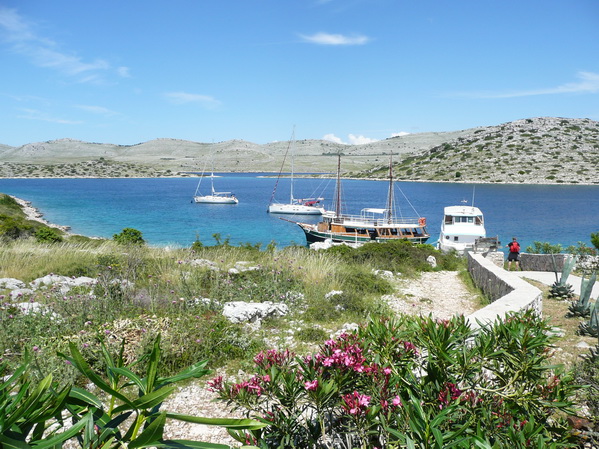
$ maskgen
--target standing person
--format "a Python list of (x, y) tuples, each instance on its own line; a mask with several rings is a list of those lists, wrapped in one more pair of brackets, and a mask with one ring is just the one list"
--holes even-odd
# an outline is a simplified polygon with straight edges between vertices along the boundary
[(520, 246), (517, 241), (516, 237), (512, 237), (512, 241), (505, 246), (509, 248), (509, 254), (507, 259), (508, 263), (508, 272), (511, 268), (512, 261), (515, 262), (516, 270), (520, 270), (519, 261)]

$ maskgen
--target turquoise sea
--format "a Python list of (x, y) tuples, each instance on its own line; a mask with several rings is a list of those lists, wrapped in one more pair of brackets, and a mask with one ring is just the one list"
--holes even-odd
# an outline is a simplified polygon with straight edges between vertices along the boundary
[[(224, 174), (215, 180), (216, 189), (234, 192), (240, 201), (238, 205), (217, 205), (197, 204), (190, 202), (198, 182), (198, 178), (89, 179), (0, 179), (0, 192), (11, 194), (32, 202), (50, 222), (70, 226), (75, 233), (109, 238), (127, 226), (140, 230), (149, 244), (159, 246), (169, 245), (190, 246), (197, 237), (206, 245), (214, 244), (213, 234), (219, 233), (222, 238), (229, 237), (231, 244), (260, 243), (265, 246), (273, 240), (279, 247), (294, 244), (305, 244), (305, 238), (298, 226), (266, 212), (276, 179), (255, 174)], [(583, 241), (590, 245), (590, 233), (599, 231), (599, 186), (526, 185), (396, 182), (396, 196), (404, 216), (415, 216), (409, 203), (427, 220), (431, 244), (437, 240), (444, 206), (459, 204), (463, 201), (472, 202), (484, 212), (488, 236), (498, 235), (503, 245), (516, 235), (524, 248), (535, 240), (568, 245)], [(380, 181), (344, 180), (343, 185), (343, 202), (346, 213), (358, 213), (364, 207), (385, 207), (388, 183)], [(296, 196), (324, 195), (326, 207), (331, 209), (335, 183), (328, 179), (295, 179)], [(277, 189), (277, 198), (282, 201), (289, 197), (289, 179), (282, 178)], [(284, 217), (293, 220), (318, 221), (317, 217)], [(203, 180), (202, 190), (209, 187), (209, 181)]]

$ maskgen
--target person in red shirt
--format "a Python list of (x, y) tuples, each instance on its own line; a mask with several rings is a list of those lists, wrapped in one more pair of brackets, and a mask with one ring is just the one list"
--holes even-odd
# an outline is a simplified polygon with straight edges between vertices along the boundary
[(512, 262), (515, 262), (516, 270), (520, 270), (519, 261), (520, 246), (517, 241), (516, 237), (513, 237), (512, 241), (505, 246), (509, 248), (509, 254), (507, 259), (508, 263), (508, 271), (510, 271)]

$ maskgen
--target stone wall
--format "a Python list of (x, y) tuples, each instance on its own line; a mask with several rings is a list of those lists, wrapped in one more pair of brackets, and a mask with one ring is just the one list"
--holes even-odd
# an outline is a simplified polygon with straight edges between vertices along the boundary
[(489, 305), (469, 315), (467, 319), (472, 327), (476, 328), (504, 317), (510, 312), (516, 312), (532, 308), (541, 314), (542, 310), (542, 292), (524, 280), (496, 265), (491, 261), (479, 254), (468, 253), (468, 269), (475, 283), (491, 301)]
[(563, 254), (536, 254), (520, 253), (520, 265), (523, 270), (530, 271), (537, 271), (552, 272), (556, 271), (561, 274), (566, 256), (570, 257), (569, 255)]

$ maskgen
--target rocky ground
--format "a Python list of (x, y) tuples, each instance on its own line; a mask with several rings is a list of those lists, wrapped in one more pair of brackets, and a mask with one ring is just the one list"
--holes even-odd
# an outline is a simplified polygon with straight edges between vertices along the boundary
[[(393, 154), (395, 177), (399, 180), (453, 182), (552, 184), (599, 184), (599, 122), (586, 119), (572, 119), (552, 117), (538, 117), (519, 120), (499, 125), (452, 132), (410, 134), (361, 145), (344, 145), (322, 140), (300, 140), (296, 142), (294, 164), (296, 172), (335, 173), (337, 165), (337, 154), (342, 154), (342, 176), (382, 178), (388, 175), (389, 154)], [(210, 144), (172, 139), (159, 139), (130, 146), (84, 142), (71, 139), (59, 139), (13, 147), (0, 145), (0, 178), (63, 177), (146, 177), (185, 176), (204, 171), (207, 161), (212, 160), (216, 172), (278, 172), (290, 143), (282, 140), (261, 145), (241, 140), (233, 140)]]
[[(395, 278), (394, 282), (396, 289), (394, 293), (385, 297), (392, 309), (398, 313), (430, 315), (436, 318), (442, 319), (451, 317), (458, 311), (463, 314), (468, 314), (475, 311), (480, 306), (466, 288), (458, 276), (458, 272), (442, 271), (423, 273), (419, 279), (411, 280)], [(216, 394), (205, 390), (205, 379), (185, 385), (174, 395), (164, 403), (164, 409), (169, 411), (207, 417), (230, 417), (234, 416), (223, 403), (215, 402)], [(218, 427), (170, 421), (167, 425), (165, 437), (176, 439), (190, 439), (207, 442), (234, 445), (239, 444), (227, 434), (226, 430)], [(237, 417), (244, 417), (238, 413)]]

